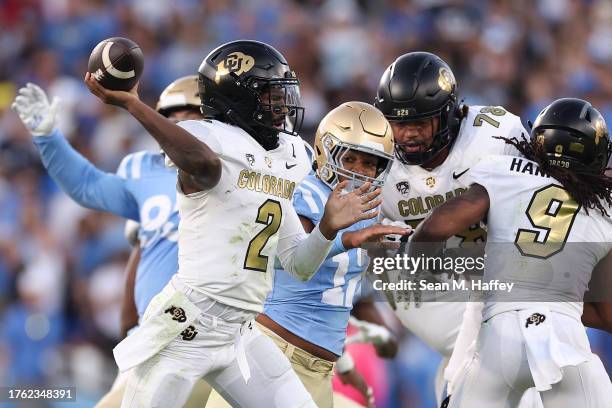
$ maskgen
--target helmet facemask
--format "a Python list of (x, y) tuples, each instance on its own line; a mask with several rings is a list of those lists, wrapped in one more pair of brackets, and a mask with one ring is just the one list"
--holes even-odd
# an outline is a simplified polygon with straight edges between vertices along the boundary
[[(278, 133), (282, 132), (291, 135), (298, 135), (304, 120), (304, 109), (301, 105), (301, 101), (299, 89), (299, 81), (294, 77), (279, 79), (271, 79), (256, 77), (251, 77), (241, 83), (237, 77), (237, 82), (244, 91), (239, 100), (233, 101), (222, 95), (215, 95), (215, 106), (217, 112), (222, 112), (220, 116), (216, 115), (219, 119), (224, 119), (243, 129), (259, 142), (267, 150), (276, 148), (278, 144)], [(210, 106), (207, 98), (203, 96), (204, 106)], [(202, 86), (200, 95), (206, 95), (206, 90)]]
[(278, 133), (282, 132), (291, 135), (298, 135), (302, 125), (304, 116), (304, 109), (301, 105), (301, 101), (299, 89), (299, 81), (294, 77), (279, 79), (269, 79), (257, 77), (250, 77), (243, 85), (251, 96), (252, 103), (254, 103), (254, 109), (250, 108), (246, 109), (243, 115), (246, 115), (248, 111), (252, 112), (252, 117), (242, 125), (237, 124), (249, 133), (267, 150), (275, 148), (278, 144)]
[[(384, 181), (391, 167), (393, 158), (389, 155), (376, 149), (361, 145), (344, 142), (337, 138), (332, 133), (327, 133), (322, 137), (323, 155), (328, 158), (324, 165), (318, 169), (319, 175), (322, 181), (332, 189), (339, 183), (339, 175), (349, 181), (349, 185), (346, 190), (351, 191), (360, 187), (367, 182), (371, 183), (370, 192), (384, 185)], [(364, 153), (377, 157), (377, 167), (375, 177), (370, 177), (345, 168), (344, 159), (350, 151)]]
[(249, 85), (253, 89), (259, 87), (262, 89), (258, 96), (258, 105), (253, 118), (256, 125), (275, 131), (284, 133), (295, 136), (300, 132), (304, 117), (304, 109), (301, 105), (301, 101), (298, 80), (265, 80), (265, 84), (257, 79)]
[(396, 157), (403, 163), (409, 165), (421, 165), (426, 163), (434, 158), (445, 148), (451, 145), (454, 140), (449, 124), (451, 115), (455, 113), (455, 101), (451, 101), (441, 109), (436, 111), (410, 117), (409, 119), (398, 119), (386, 116), (390, 122), (412, 122), (426, 120), (432, 121), (432, 129), (434, 129), (433, 121), (437, 116), (438, 120), (438, 127), (437, 131), (433, 132), (431, 145), (426, 150), (412, 153), (406, 152), (403, 147), (408, 145), (399, 143), (396, 137), (394, 148)]

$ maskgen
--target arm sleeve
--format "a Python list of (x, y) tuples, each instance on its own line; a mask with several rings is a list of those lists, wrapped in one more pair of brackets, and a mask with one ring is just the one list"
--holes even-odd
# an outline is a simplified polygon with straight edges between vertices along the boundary
[(339, 254), (347, 251), (342, 242), (342, 237), (344, 233), (345, 229), (337, 233), (337, 235), (333, 242), (332, 246), (328, 254), (326, 259), (330, 259)]
[(316, 273), (327, 256), (334, 242), (326, 239), (321, 233), (317, 224), (310, 234), (306, 234), (297, 214), (293, 208), (289, 206), (289, 210), (281, 227), (279, 233), (279, 239), (277, 249), (277, 255), (284, 270), (294, 277), (303, 281), (307, 281)]
[(34, 142), (40, 153), (43, 164), (52, 178), (68, 196), (81, 205), (92, 209), (104, 211), (126, 218), (139, 221), (138, 204), (126, 185), (126, 180), (114, 174), (102, 172), (72, 148), (60, 132), (56, 129), (50, 136), (34, 138)]
[[(316, 225), (319, 223), (323, 215), (325, 204), (324, 200), (317, 191), (313, 190), (301, 183), (295, 191), (293, 198), (293, 205), (297, 214), (300, 216), (308, 218)], [(339, 231), (326, 258), (326, 259), (330, 259), (339, 254), (347, 251), (342, 242), (342, 237), (345, 230)]]

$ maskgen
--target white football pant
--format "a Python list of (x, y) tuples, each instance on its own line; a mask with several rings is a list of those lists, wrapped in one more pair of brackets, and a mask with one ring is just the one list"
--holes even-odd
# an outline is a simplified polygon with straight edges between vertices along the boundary
[[(465, 376), (452, 396), (450, 402), (449, 408), (513, 408), (518, 406), (526, 390), (535, 386), (528, 359), (521, 327), (525, 322), (519, 318), (519, 311), (509, 311), (494, 316), (482, 324), (479, 335), (477, 350)], [(551, 386), (551, 390), (539, 392), (544, 408), (605, 408), (610, 406), (610, 398), (612, 391), (610, 380), (599, 358), (591, 352), (584, 326), (573, 317), (551, 311), (547, 317), (560, 341), (587, 356), (587, 361), (574, 366), (566, 366), (562, 368), (562, 378)], [(533, 404), (537, 403), (537, 393), (533, 392), (524, 397), (534, 397)], [(528, 399), (523, 399), (524, 404), (529, 402)]]
[(291, 367), (289, 361), (269, 337), (261, 333), (255, 325), (253, 313), (215, 302), (203, 295), (190, 289), (181, 288), (191, 301), (200, 307), (203, 313), (193, 324), (197, 333), (192, 340), (184, 340), (180, 334), (159, 353), (131, 370), (121, 407), (148, 408), (182, 407), (187, 400), (196, 381), (202, 377), (233, 406), (258, 408), (316, 407), (312, 399)]

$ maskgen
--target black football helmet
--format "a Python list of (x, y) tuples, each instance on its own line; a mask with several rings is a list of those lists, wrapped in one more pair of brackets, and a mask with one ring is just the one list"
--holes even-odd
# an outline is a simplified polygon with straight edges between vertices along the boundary
[(602, 115), (589, 102), (575, 98), (563, 98), (555, 101), (542, 110), (532, 125), (531, 134), (532, 141), (542, 144), (550, 165), (569, 169), (577, 173), (602, 174), (606, 168), (612, 149), (608, 128)]
[(426, 152), (408, 153), (402, 149), (402, 145), (396, 142), (395, 147), (396, 157), (405, 164), (418, 165), (425, 163), (432, 159), (446, 147), (452, 145), (459, 128), (461, 117), (457, 102), (455, 78), (448, 64), (434, 54), (423, 52), (411, 52), (398, 57), (387, 69), (380, 80), (374, 105), (382, 112), (389, 121), (404, 122), (439, 117), (439, 131), (433, 135), (433, 144)]
[(262, 42), (247, 40), (240, 40), (224, 44), (209, 53), (199, 67), (199, 85), (202, 110), (219, 120), (242, 128), (268, 150), (275, 148), (278, 143), (278, 131), (297, 136), (303, 122), (304, 110), (300, 103), (299, 81), (282, 54), (272, 47)]

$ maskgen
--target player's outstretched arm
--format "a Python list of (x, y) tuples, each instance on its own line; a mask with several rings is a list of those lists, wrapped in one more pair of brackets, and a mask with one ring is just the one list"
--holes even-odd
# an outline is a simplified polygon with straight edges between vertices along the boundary
[(221, 162), (217, 154), (204, 143), (199, 140), (188, 132), (140, 101), (137, 92), (138, 83), (130, 92), (108, 90), (102, 87), (91, 74), (87, 73), (84, 81), (91, 92), (105, 103), (122, 107), (135, 117), (156, 140), (163, 150), (177, 167), (187, 173), (197, 178), (199, 186), (203, 188), (213, 188), (218, 182), (221, 175)]
[(479, 222), (485, 218), (488, 212), (489, 206), (489, 196), (487, 190), (482, 186), (478, 184), (472, 184), (466, 192), (450, 200), (436, 208), (419, 226), (413, 235), (412, 242), (442, 242), (466, 229), (470, 226)]
[(56, 115), (61, 103), (56, 97), (51, 104), (44, 90), (32, 83), (28, 83), (25, 87), (21, 88), (12, 106), (25, 126), (33, 136), (34, 142), (40, 153), (43, 164), (49, 174), (65, 193), (78, 203), (85, 207), (108, 212), (127, 218), (138, 220), (139, 214), (137, 204), (133, 196), (127, 188), (125, 180), (119, 176), (101, 171), (76, 151), (72, 147), (56, 127)]
[[(328, 260), (339, 254), (354, 248), (357, 248), (368, 242), (382, 242), (384, 238), (391, 235), (408, 236), (413, 232), (409, 226), (403, 227), (392, 225), (375, 224), (355, 231), (340, 231), (334, 241), (334, 243), (327, 256)], [(307, 216), (299, 214), (299, 218), (306, 233), (311, 233), (315, 226), (312, 220)]]
[(339, 231), (361, 220), (375, 218), (379, 212), (373, 209), (380, 205), (381, 201), (378, 197), (381, 189), (368, 193), (370, 182), (350, 193), (342, 194), (342, 190), (346, 187), (347, 181), (338, 184), (329, 197), (326, 204), (324, 214), (320, 222), (314, 228), (310, 234), (306, 234), (298, 216), (294, 210), (288, 213), (279, 232), (279, 240), (277, 250), (277, 255), (284, 270), (299, 279), (307, 281), (315, 274), (327, 256)]

